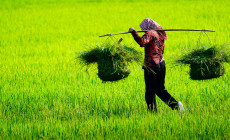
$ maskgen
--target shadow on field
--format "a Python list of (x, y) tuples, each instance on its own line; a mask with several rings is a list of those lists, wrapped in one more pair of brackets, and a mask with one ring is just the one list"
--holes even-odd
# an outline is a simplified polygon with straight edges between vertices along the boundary
[[(89, 107), (89, 105), (86, 110), (86, 111), (88, 115), (92, 116), (96, 116), (100, 117), (104, 119), (116, 116), (117, 117), (129, 117), (133, 115), (143, 113), (143, 110), (140, 110), (144, 108), (142, 107), (135, 106), (123, 104), (113, 104), (112, 106), (104, 107), (97, 106), (99, 107), (93, 106)], [(147, 113), (147, 110), (146, 111)]]

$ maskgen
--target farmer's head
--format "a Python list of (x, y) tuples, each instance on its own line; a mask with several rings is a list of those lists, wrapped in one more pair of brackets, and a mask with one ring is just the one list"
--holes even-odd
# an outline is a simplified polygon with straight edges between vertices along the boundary
[[(145, 18), (140, 24), (140, 28), (143, 30), (150, 30), (159, 29), (163, 29), (157, 22), (149, 18)], [(163, 38), (167, 40), (167, 35), (165, 31), (161, 31), (160, 33), (165, 37)]]
[(156, 28), (161, 26), (156, 22), (153, 20), (149, 18), (144, 19), (142, 22), (141, 21), (140, 28), (143, 30), (151, 30), (158, 29)]

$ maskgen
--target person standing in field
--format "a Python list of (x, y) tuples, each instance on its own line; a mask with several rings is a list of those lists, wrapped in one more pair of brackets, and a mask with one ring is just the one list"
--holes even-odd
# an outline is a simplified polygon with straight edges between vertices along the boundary
[(154, 106), (154, 111), (157, 112), (156, 98), (155, 94), (163, 101), (173, 110), (178, 110), (183, 113), (184, 113), (184, 109), (182, 103), (179, 101), (178, 103), (165, 89), (165, 85), (164, 87), (165, 79), (165, 72), (166, 74), (165, 62), (163, 58), (164, 49), (165, 45), (164, 44), (164, 40), (168, 40), (167, 35), (165, 31), (154, 31), (154, 29), (163, 29), (158, 23), (148, 17), (141, 22), (140, 27), (143, 30), (149, 30), (141, 37), (140, 37), (134, 28), (129, 28), (129, 32), (131, 32), (135, 40), (140, 46), (145, 48), (145, 65), (143, 66), (144, 72), (145, 83), (146, 87), (145, 98), (147, 104), (148, 110), (152, 112), (153, 110), (153, 104)]

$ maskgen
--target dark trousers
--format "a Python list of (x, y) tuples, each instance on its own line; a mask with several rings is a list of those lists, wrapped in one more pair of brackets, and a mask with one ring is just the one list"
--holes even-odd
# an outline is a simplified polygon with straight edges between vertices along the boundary
[(166, 74), (165, 62), (163, 59), (159, 64), (155, 64), (155, 62), (152, 67), (148, 68), (144, 68), (144, 73), (146, 89), (145, 98), (148, 108), (149, 112), (153, 110), (153, 106), (154, 104), (154, 109), (156, 113), (157, 111), (156, 98), (155, 94), (156, 95), (170, 107), (173, 109), (177, 106), (177, 102), (165, 89), (164, 82), (165, 84), (165, 72)]

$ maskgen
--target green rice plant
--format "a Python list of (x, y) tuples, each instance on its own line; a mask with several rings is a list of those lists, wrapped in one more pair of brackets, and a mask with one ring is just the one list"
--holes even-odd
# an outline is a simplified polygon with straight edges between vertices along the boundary
[[(158, 114), (147, 112), (145, 98), (144, 74), (139, 65), (128, 63), (131, 73), (127, 78), (118, 82), (110, 82), (104, 83), (98, 78), (93, 77), (97, 71), (97, 62), (93, 63), (88, 70), (88, 74), (82, 69), (82, 65), (76, 65), (76, 52), (91, 50), (86, 48), (85, 42), (93, 42), (102, 41), (106, 38), (98, 38), (97, 36), (108, 33), (114, 33), (127, 30), (131, 26), (138, 30), (140, 22), (147, 17), (154, 19), (165, 28), (181, 28), (214, 29), (217, 33), (208, 33), (211, 40), (215, 39), (219, 45), (228, 41), (230, 34), (228, 21), (230, 20), (229, 11), (230, 0), (190, 1), (186, 0), (180, 1), (173, 0), (167, 1), (139, 1), (135, 0), (127, 2), (124, 0), (117, 2), (102, 0), (96, 0), (99, 2), (91, 2), (95, 0), (0, 0), (0, 110), (0, 140), (17, 139), (97, 139), (155, 139), (153, 140), (190, 139), (200, 140), (207, 139), (216, 139), (225, 140), (230, 139), (230, 72), (230, 63), (224, 63), (226, 74), (214, 80), (189, 80), (186, 71), (188, 67), (183, 65), (176, 67), (169, 61), (176, 61), (170, 57), (194, 45), (200, 33), (196, 32), (167, 32), (170, 42), (166, 42), (164, 58), (167, 63), (165, 86), (174, 97), (183, 102), (186, 112), (180, 116), (177, 111), (173, 111), (156, 96), (159, 110)], [(130, 35), (120, 35), (125, 41), (120, 43), (134, 44), (136, 50), (143, 51)], [(152, 7), (161, 7), (162, 10), (156, 10)], [(88, 45), (95, 48), (97, 45)]]
[(127, 46), (128, 45), (123, 45), (119, 43), (115, 42), (107, 42), (101, 45), (98, 45), (94, 48), (90, 50), (85, 52), (81, 52), (79, 56), (79, 60), (87, 65), (98, 62), (98, 74), (99, 78), (103, 81), (116, 81), (127, 77), (130, 73), (130, 71), (128, 67), (128, 63), (133, 61), (140, 62), (142, 54), (143, 53), (139, 52), (132, 48)]
[(215, 45), (214, 45), (207, 49), (204, 45), (202, 48), (193, 50), (187, 54), (186, 54), (176, 61), (179, 63), (186, 64), (190, 64), (190, 69), (191, 67), (190, 74), (191, 79), (196, 80), (208, 79), (215, 78), (219, 77), (225, 74), (224, 65), (223, 67), (223, 62), (230, 62), (230, 58), (229, 49), (226, 49), (225, 45), (219, 45), (221, 46)]

